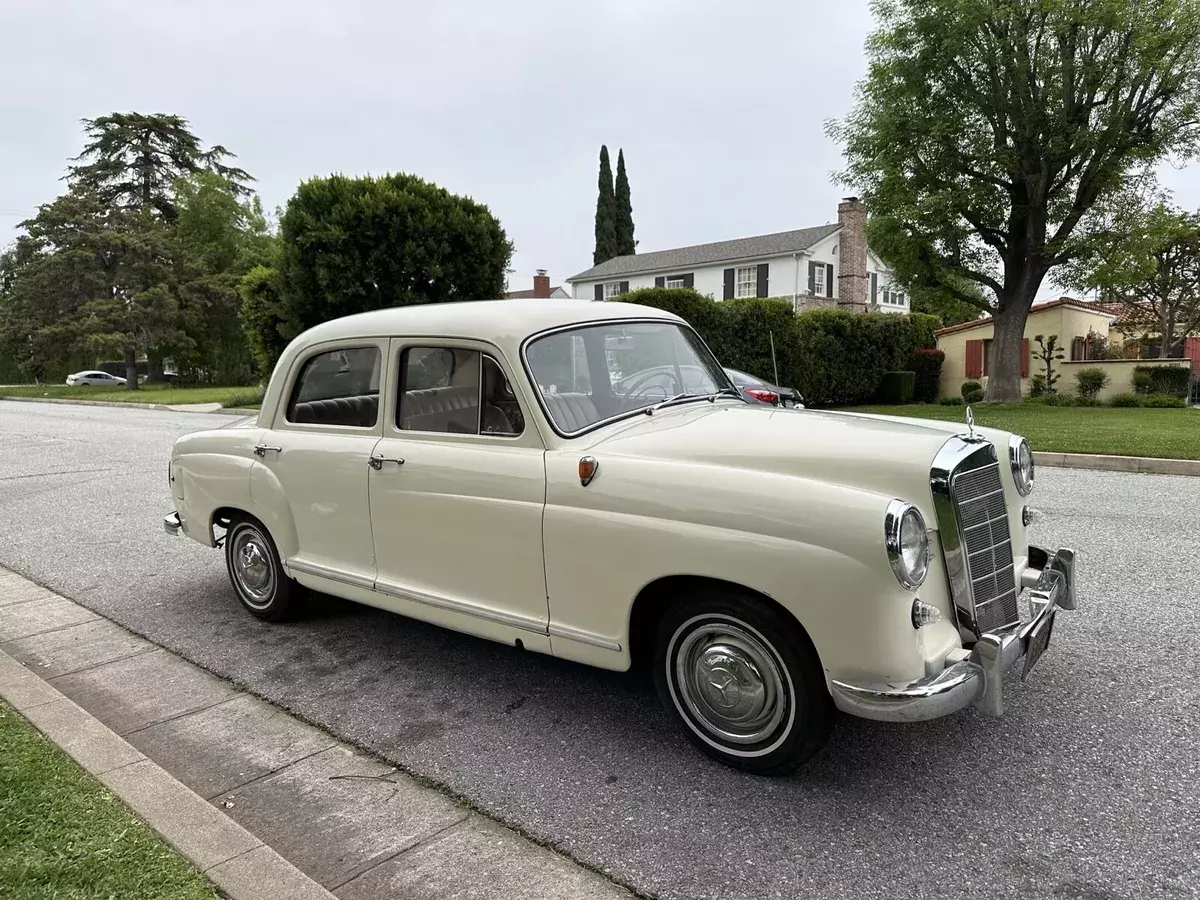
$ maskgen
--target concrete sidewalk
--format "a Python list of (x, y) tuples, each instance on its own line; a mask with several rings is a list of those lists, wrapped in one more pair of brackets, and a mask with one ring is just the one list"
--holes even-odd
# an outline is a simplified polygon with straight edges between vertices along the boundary
[(6, 569), (0, 568), (0, 696), (92, 773), (234, 900), (302, 900), (337, 897), (343, 900), (432, 900), (436, 898), (536, 900), (616, 900), (633, 896), (605, 878), (460, 805), (447, 796), (308, 725), (82, 607)]

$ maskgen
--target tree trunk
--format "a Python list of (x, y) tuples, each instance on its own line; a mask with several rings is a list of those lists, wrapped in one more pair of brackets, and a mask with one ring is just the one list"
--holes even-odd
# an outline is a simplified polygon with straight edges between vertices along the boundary
[(131, 345), (127, 345), (124, 352), (126, 376), (126, 390), (137, 390), (139, 386), (137, 369), (135, 348)]
[(1020, 357), (1025, 327), (1032, 298), (1026, 301), (1013, 297), (994, 317), (994, 329), (991, 361), (985, 398), (986, 402), (1020, 402), (1022, 398)]

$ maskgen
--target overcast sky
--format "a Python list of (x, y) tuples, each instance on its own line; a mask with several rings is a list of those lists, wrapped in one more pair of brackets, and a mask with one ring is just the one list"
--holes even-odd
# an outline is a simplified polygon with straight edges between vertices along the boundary
[[(844, 115), (866, 66), (861, 47), (872, 22), (866, 0), (819, 4), (780, 0), (607, 0), (585, 3), (574, 0), (328, 0), (81, 0), (40, 3), (0, 0), (0, 58), (5, 62), (0, 102), (0, 244), (11, 240), (17, 223), (59, 192), (66, 159), (81, 149), (80, 119), (119, 110), (183, 115), (206, 144), (221, 143), (237, 154), (269, 208), (283, 205), (301, 180), (315, 175), (411, 172), (489, 205), (516, 245), (510, 288), (529, 288), (535, 268), (547, 268), (555, 284), (591, 265), (599, 145), (625, 150), (639, 250), (646, 251), (834, 222), (842, 189), (829, 176), (840, 164), (839, 150), (823, 133), (824, 120)], [(1183, 205), (1200, 207), (1200, 182), (1195, 170), (1164, 175)]]

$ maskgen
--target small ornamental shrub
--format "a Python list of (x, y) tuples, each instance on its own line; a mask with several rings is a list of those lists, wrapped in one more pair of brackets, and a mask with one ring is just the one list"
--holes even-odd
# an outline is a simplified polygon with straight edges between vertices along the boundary
[(964, 399), (966, 403), (978, 403), (984, 401), (984, 391), (981, 389), (977, 389), (965, 394)]
[(1185, 408), (1187, 404), (1185, 399), (1167, 394), (1161, 393), (1152, 393), (1142, 398), (1142, 406), (1149, 408)]
[(1030, 389), (1029, 398), (1038, 398), (1043, 396), (1047, 393), (1046, 386), (1045, 375), (1041, 373), (1036, 373), (1030, 376)]
[(1077, 392), (1080, 398), (1095, 399), (1099, 393), (1109, 382), (1109, 376), (1103, 369), (1095, 367), (1088, 367), (1075, 372), (1075, 377), (1077, 384)]
[(913, 399), (919, 402), (932, 403), (937, 399), (941, 372), (945, 357), (944, 351), (933, 348), (918, 348), (915, 352), (914, 360), (915, 382), (913, 394)]
[(1068, 394), (1051, 393), (1039, 398), (1039, 402), (1048, 406), (1061, 407), (1071, 407), (1079, 405), (1075, 396)]
[(1125, 408), (1134, 408), (1142, 406), (1142, 398), (1136, 394), (1130, 393), (1121, 393), (1113, 396), (1109, 402), (1111, 406)]
[(1136, 394), (1145, 395), (1151, 393), (1151, 377), (1147, 367), (1140, 367), (1136, 367), (1131, 378), (1131, 384)]
[(961, 386), (960, 391), (961, 395), (964, 399), (969, 400), (968, 395), (974, 392), (982, 392), (982, 386), (980, 382), (976, 381), (966, 381)]
[(897, 371), (893, 372), (884, 372), (878, 394), (879, 402), (888, 405), (901, 405), (907, 403), (912, 399), (915, 383), (916, 373), (905, 371)]
[(964, 406), (964, 400), (960, 397), (940, 397), (937, 402), (941, 405), (946, 406)]

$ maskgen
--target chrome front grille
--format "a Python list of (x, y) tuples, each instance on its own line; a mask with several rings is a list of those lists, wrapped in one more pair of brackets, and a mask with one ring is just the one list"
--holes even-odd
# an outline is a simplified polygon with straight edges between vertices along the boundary
[(976, 636), (1006, 629), (1019, 622), (1012, 544), (996, 447), (978, 438), (954, 437), (946, 443), (935, 459), (931, 474), (931, 488), (950, 590), (962, 632)]
[(1013, 555), (1005, 499), (997, 463), (985, 467), (954, 474), (951, 478), (951, 494), (956, 507), (965, 550), (976, 624), (981, 633), (1001, 630), (1019, 622)]

